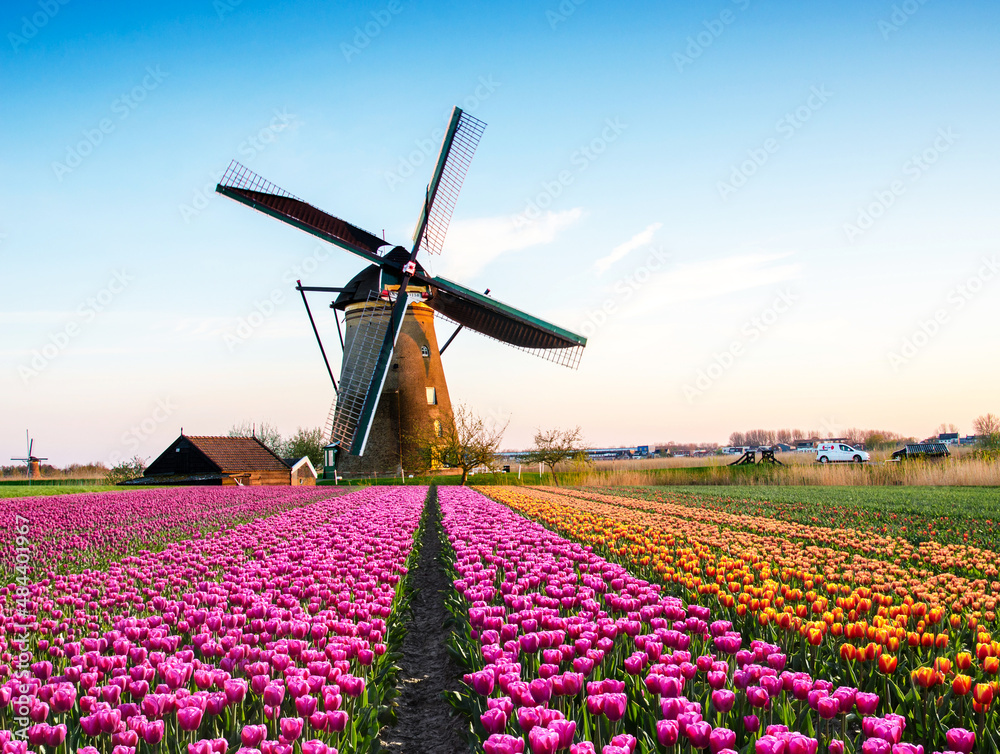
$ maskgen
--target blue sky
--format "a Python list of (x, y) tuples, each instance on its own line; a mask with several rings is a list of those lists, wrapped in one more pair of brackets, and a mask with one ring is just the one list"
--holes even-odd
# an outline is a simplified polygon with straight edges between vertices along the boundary
[(0, 260), (0, 451), (19, 455), (25, 426), (55, 463), (156, 455), (179, 432), (220, 435), (239, 420), (271, 421), (286, 433), (323, 423), (333, 396), (291, 281), (337, 286), (360, 269), (355, 259), (212, 193), (216, 179), (233, 158), (318, 207), (407, 245), (448, 113), (456, 103), (488, 123), (456, 209), (444, 253), (425, 265), (591, 338), (576, 373), (464, 333), (444, 357), (452, 397), (484, 414), (511, 417), (506, 445), (527, 446), (536, 427), (581, 425), (592, 445), (693, 439), (723, 442), (734, 429), (787, 426), (836, 432), (855, 425), (922, 435), (947, 421), (968, 432), (976, 415), (998, 411), (996, 324), (1000, 310), (996, 199), (999, 58), (994, 34), (1000, 10), (995, 3), (887, 2), (798, 3), (755, 0), (615, 5), (594, 0), (526, 3), (185, 1), (166, 4), (10, 0), (0, 12)]

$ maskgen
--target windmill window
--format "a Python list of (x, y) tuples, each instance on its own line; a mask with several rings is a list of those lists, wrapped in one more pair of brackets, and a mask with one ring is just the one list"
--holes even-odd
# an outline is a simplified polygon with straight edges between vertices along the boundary
[(427, 401), (428, 405), (437, 405), (436, 387), (427, 387), (426, 390)]
[(423, 344), (420, 348), (422, 356), (425, 358), (429, 358), (429, 350), (428, 346), (424, 345)]

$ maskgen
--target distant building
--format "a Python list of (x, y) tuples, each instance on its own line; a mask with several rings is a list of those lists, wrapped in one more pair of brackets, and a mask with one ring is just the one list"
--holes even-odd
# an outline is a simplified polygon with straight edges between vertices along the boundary
[(941, 442), (947, 445), (958, 445), (960, 442), (960, 438), (959, 433), (943, 433), (939, 434), (937, 439)]
[(284, 458), (283, 461), (290, 468), (291, 480), (291, 486), (308, 485), (316, 485), (318, 474), (307, 455), (298, 459), (294, 458)]
[[(146, 468), (143, 476), (128, 483), (142, 485), (292, 485), (292, 468), (255, 437), (187, 436), (182, 434)], [(305, 479), (310, 468), (315, 484), (315, 472), (310, 463), (306, 471), (299, 470), (299, 478)]]

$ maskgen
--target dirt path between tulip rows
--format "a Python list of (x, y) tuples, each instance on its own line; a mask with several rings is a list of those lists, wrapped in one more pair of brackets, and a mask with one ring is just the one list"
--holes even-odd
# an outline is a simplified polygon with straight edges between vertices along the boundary
[(398, 685), (401, 695), (398, 699), (397, 724), (392, 728), (383, 731), (380, 742), (388, 751), (409, 754), (467, 754), (471, 750), (459, 735), (460, 721), (440, 694), (447, 690), (460, 690), (461, 672), (448, 654), (445, 644), (446, 631), (443, 626), (448, 614), (444, 604), (444, 592), (451, 586), (439, 557), (441, 546), (438, 536), (440, 513), (438, 503), (430, 503), (418, 561), (413, 578), (415, 593), (411, 603), (412, 615), (403, 644)]

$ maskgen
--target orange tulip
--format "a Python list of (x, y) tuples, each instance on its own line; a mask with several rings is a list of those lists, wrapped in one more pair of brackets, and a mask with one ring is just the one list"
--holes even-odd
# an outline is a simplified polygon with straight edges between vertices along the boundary
[(878, 657), (878, 666), (879, 672), (886, 674), (891, 674), (896, 671), (898, 663), (898, 657), (894, 655), (883, 654)]
[(955, 659), (955, 664), (958, 669), (964, 671), (969, 670), (972, 665), (972, 655), (968, 652), (961, 652), (956, 654)]
[(952, 664), (951, 660), (944, 658), (936, 658), (933, 666), (936, 671), (946, 675), (951, 672)]
[(981, 683), (975, 685), (973, 689), (973, 697), (975, 702), (979, 704), (984, 708), (988, 708), (991, 704), (993, 700), (993, 689), (991, 685)]
[(857, 649), (854, 645), (848, 644), (844, 644), (839, 648), (841, 659), (851, 661), (855, 660), (857, 656)]
[(953, 693), (957, 696), (965, 696), (971, 691), (972, 685), (972, 679), (969, 675), (957, 674), (952, 683), (952, 687)]
[(1000, 669), (1000, 658), (994, 656), (984, 657), (982, 662), (983, 670), (992, 675), (996, 675)]
[(914, 682), (919, 686), (926, 689), (932, 688), (943, 681), (943, 676), (931, 667), (921, 667), (911, 672), (911, 676)]

